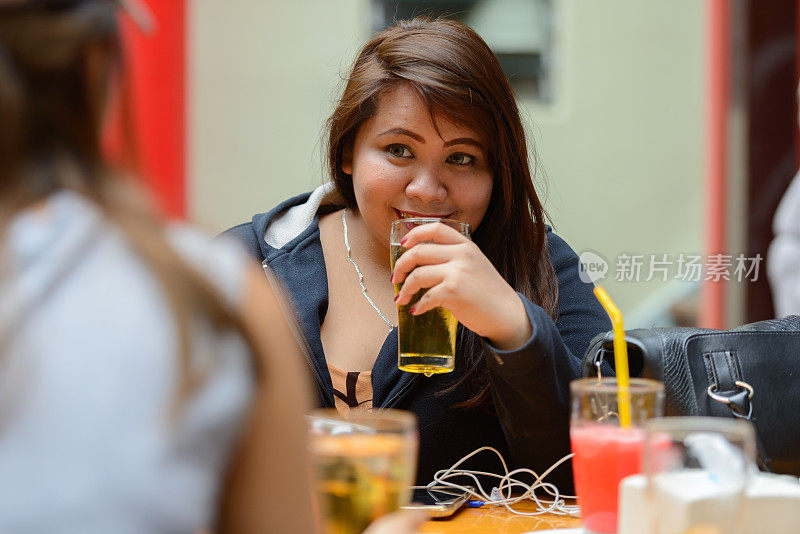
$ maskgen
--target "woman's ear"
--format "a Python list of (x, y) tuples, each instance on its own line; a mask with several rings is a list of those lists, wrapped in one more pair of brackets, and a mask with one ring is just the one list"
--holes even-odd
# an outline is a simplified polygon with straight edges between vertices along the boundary
[(343, 147), (341, 168), (342, 172), (348, 175), (352, 175), (353, 157), (353, 150), (352, 143), (348, 143)]

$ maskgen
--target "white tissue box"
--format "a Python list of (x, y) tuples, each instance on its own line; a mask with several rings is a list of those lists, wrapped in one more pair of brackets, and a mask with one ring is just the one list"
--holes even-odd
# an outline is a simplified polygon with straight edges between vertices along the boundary
[[(800, 484), (796, 477), (760, 473), (751, 480), (748, 488), (743, 512), (744, 522), (744, 533), (749, 534), (794, 534), (800, 531)], [(697, 485), (684, 486), (684, 491), (665, 494), (660, 497), (668, 500), (666, 504), (672, 512), (668, 518), (669, 524), (661, 524), (670, 531), (681, 532), (710, 512), (717, 512), (719, 507), (725, 507), (725, 495), (717, 495), (712, 504), (709, 500), (709, 496)], [(650, 513), (646, 495), (646, 477), (642, 475), (634, 475), (624, 479), (620, 485), (618, 534), (640, 534), (650, 532)]]

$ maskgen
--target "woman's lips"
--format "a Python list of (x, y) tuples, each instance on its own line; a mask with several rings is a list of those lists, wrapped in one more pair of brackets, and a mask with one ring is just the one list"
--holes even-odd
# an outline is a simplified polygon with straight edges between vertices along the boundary
[(395, 208), (395, 212), (400, 219), (415, 217), (438, 218), (451, 218), (452, 213), (440, 214), (427, 214), (409, 211), (405, 211)]

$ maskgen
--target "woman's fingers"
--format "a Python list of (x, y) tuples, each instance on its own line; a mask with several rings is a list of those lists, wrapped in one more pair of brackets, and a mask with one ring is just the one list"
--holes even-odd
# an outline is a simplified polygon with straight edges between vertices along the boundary
[(409, 273), (419, 266), (441, 264), (451, 260), (457, 256), (465, 244), (447, 245), (443, 245), (427, 243), (421, 243), (405, 251), (402, 255), (395, 263), (392, 276), (392, 283), (402, 283), (406, 278)]
[(401, 290), (397, 293), (396, 302), (399, 306), (409, 304), (414, 295), (422, 289), (426, 289), (431, 288), (439, 284), (444, 280), (448, 273), (447, 264), (440, 264), (417, 267), (406, 277)]
[(469, 239), (463, 235), (458, 231), (451, 227), (441, 223), (428, 223), (416, 227), (409, 232), (400, 243), (404, 248), (408, 249), (419, 243), (432, 242), (440, 244), (454, 244), (461, 243)]
[(438, 307), (446, 308), (453, 312), (452, 307), (449, 303), (452, 299), (454, 292), (446, 283), (442, 283), (433, 287), (427, 291), (413, 307), (412, 315), (419, 315)]

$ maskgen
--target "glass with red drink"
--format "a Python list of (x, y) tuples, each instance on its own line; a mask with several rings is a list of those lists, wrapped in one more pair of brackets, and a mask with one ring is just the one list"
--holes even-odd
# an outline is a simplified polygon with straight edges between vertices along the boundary
[(619, 388), (615, 378), (588, 378), (571, 382), (571, 441), (574, 454), (573, 467), (576, 488), (583, 526), (587, 534), (612, 534), (617, 532), (618, 490), (620, 481), (627, 476), (641, 472), (641, 458), (645, 436), (643, 425), (646, 419), (663, 416), (664, 384), (648, 379), (630, 378), (631, 426), (626, 428), (620, 427), (618, 398)]

